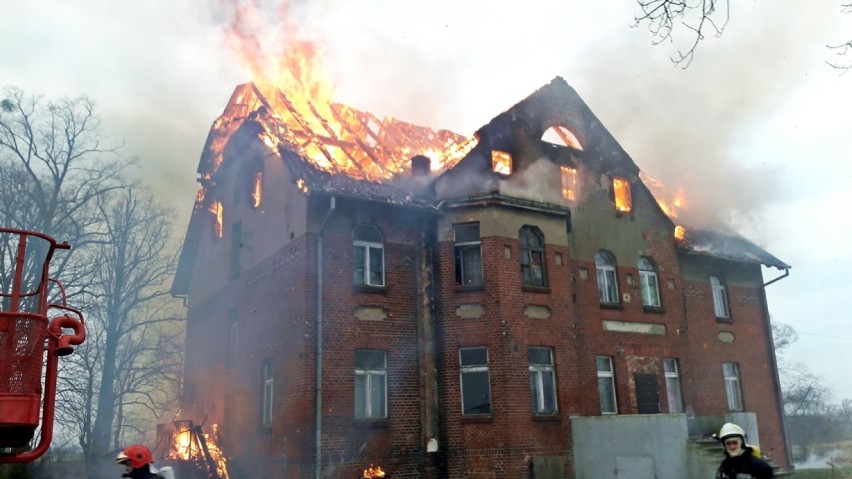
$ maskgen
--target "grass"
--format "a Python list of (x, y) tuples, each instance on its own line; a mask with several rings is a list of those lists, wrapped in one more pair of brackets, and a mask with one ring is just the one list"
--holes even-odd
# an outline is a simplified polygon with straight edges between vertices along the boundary
[(822, 469), (796, 469), (792, 477), (795, 479), (852, 479), (852, 468), (848, 467), (838, 468), (832, 469), (828, 468)]

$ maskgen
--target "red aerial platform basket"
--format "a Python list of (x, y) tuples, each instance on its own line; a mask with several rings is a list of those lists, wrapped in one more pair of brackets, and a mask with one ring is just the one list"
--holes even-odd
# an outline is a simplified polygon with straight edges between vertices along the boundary
[[(74, 345), (82, 344), (85, 339), (83, 316), (79, 310), (67, 306), (64, 288), (59, 281), (49, 277), (48, 271), (54, 252), (58, 249), (70, 249), (68, 242), (58, 243), (51, 237), (37, 232), (8, 228), (0, 228), (0, 463), (32, 461), (45, 453), (52, 439), (58, 363), (58, 358), (72, 353)], [(50, 283), (58, 286), (59, 303), (49, 303)], [(30, 449), (30, 443), (41, 426), (38, 444)]]

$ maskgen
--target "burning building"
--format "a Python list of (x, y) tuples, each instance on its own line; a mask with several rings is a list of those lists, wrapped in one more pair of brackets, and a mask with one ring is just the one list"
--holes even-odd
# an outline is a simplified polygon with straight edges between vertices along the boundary
[(739, 423), (780, 468), (789, 465), (765, 292), (764, 265), (787, 273), (791, 267), (746, 239), (678, 226), (640, 178), (640, 170), (565, 80), (557, 78), (482, 126), (471, 139), (330, 103), (319, 104), (249, 84), (237, 87), (222, 116), (214, 122), (199, 163), (199, 190), (171, 293), (186, 300), (187, 320), (183, 410), (197, 421), (218, 425), (219, 444), (235, 477), (536, 477), (618, 477), (618, 470), (647, 471), (659, 478), (710, 475), (719, 458), (700, 454), (707, 436), (727, 420)]

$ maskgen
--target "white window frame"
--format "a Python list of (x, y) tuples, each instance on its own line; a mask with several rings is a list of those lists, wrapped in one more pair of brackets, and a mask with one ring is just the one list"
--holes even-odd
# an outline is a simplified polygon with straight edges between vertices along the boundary
[(669, 412), (672, 413), (679, 413), (683, 412), (683, 403), (678, 360), (673, 358), (664, 358), (664, 372)]
[[(385, 268), (384, 247), (383, 242), (370, 241), (357, 238), (359, 230), (372, 229), (383, 239), (381, 232), (375, 226), (363, 224), (356, 226), (353, 230), (353, 280), (356, 284), (360, 284), (368, 286), (385, 287)], [(381, 270), (379, 273), (380, 278), (378, 282), (373, 282), (371, 268), (373, 255), (380, 255)], [(363, 262), (360, 266), (363, 270), (363, 277), (359, 280), (356, 276), (358, 264), (356, 266), (354, 260), (356, 250), (363, 250)]]
[[(382, 353), (382, 365), (378, 367), (374, 367), (360, 366), (356, 363), (354, 370), (356, 385), (360, 378), (363, 378), (363, 396), (364, 409), (363, 414), (355, 407), (355, 419), (382, 419), (387, 418), (387, 355), (386, 351), (378, 350), (362, 349), (357, 351)], [(375, 383), (380, 380), (381, 390), (379, 393), (381, 396), (380, 410), (375, 410), (375, 397), (377, 386)], [(358, 395), (358, 389), (356, 386), (354, 394)], [(358, 404), (357, 396), (354, 404)]]
[(644, 257), (640, 257), (637, 265), (639, 272), (640, 287), (643, 306), (655, 308), (661, 308), (661, 303), (658, 276), (654, 262), (648, 258)]
[[(528, 349), (528, 355), (531, 391), (532, 397), (532, 412), (535, 414), (554, 414), (558, 412), (558, 407), (556, 391), (556, 384), (553, 349), (548, 347), (536, 347), (530, 346)], [(534, 351), (547, 351), (547, 363), (534, 363), (530, 353)], [(548, 404), (552, 404), (552, 408), (548, 408)]]
[[(483, 262), (481, 244), (481, 232), (479, 223), (461, 223), (453, 225), (454, 239), (454, 248), (456, 275), (457, 284), (464, 286), (482, 286), (484, 281), (483, 268)], [(478, 255), (479, 261), (479, 267), (478, 276), (468, 278), (464, 275), (466, 269), (464, 265), (469, 261), (469, 253)], [(460, 241), (457, 239), (459, 228), (469, 227), (476, 225), (477, 235), (476, 240)]]
[(730, 312), (726, 288), (720, 277), (711, 275), (709, 279), (711, 286), (715, 317), (719, 318), (730, 319)]
[(738, 364), (733, 362), (723, 363), (723, 373), (728, 407), (729, 411), (744, 411), (742, 395), (740, 372)]
[(595, 260), (599, 298), (600, 302), (604, 304), (619, 304), (619, 297), (615, 258), (610, 252), (601, 250), (595, 254)]
[[(476, 346), (472, 347), (463, 347), (459, 349), (460, 385), (461, 411), (464, 416), (475, 416), (490, 415), (492, 410), (492, 400), (490, 392), (490, 375), (488, 362), (489, 358), (488, 348), (483, 346)], [(465, 394), (464, 387), (466, 374), (480, 374), (485, 373), (487, 391), (486, 392), (488, 403), (488, 410), (483, 412), (465, 412)], [(485, 354), (485, 364), (465, 364), (463, 360), (463, 351), (470, 350), (484, 350)]]
[[(596, 356), (596, 365), (598, 381), (598, 389), (600, 397), (601, 415), (609, 415), (618, 414), (617, 395), (615, 385), (615, 378), (612, 359), (610, 356)], [(606, 406), (603, 394), (606, 393), (611, 394), (613, 410), (606, 410)], [(601, 369), (600, 360), (607, 360), (608, 369)]]
[(272, 427), (274, 391), (274, 372), (270, 361), (265, 361), (262, 365), (262, 398), (261, 421), (261, 427), (266, 428)]

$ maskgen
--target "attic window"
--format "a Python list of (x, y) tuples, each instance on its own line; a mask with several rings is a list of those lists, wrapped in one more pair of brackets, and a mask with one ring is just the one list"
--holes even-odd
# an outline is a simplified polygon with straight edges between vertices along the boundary
[(257, 208), (261, 206), (262, 202), (263, 176), (263, 171), (257, 171), (254, 176), (252, 187), (251, 200), (251, 204), (253, 208)]
[(562, 195), (565, 200), (572, 201), (576, 201), (577, 193), (577, 169), (566, 165), (561, 165), (560, 167), (562, 187)]
[(223, 207), (221, 202), (215, 201), (210, 207), (209, 211), (213, 213), (215, 218), (214, 227), (214, 234), (215, 238), (221, 238), (223, 235)]
[(499, 174), (508, 175), (512, 174), (513, 162), (511, 154), (504, 151), (492, 150), (492, 171)]
[(629, 182), (623, 178), (613, 177), (613, 188), (616, 210), (622, 213), (626, 213), (632, 211), (632, 202), (630, 186)]
[(567, 146), (579, 150), (583, 150), (579, 140), (570, 130), (562, 126), (554, 126), (547, 129), (544, 133), (541, 138), (542, 141), (562, 146)]

